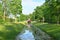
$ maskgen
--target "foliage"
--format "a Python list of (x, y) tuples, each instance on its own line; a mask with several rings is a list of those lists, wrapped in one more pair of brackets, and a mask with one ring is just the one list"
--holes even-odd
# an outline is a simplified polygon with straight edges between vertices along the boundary
[(34, 19), (33, 15), (34, 17), (35, 15), (35, 20), (43, 20), (44, 17), (44, 21), (50, 23), (58, 23), (59, 25), (60, 21), (60, 3), (59, 5), (60, 1), (58, 0), (46, 0), (44, 4), (40, 6), (37, 6), (35, 10), (32, 15), (32, 19)]
[(8, 7), (10, 12), (14, 14), (18, 14), (16, 13), (21, 14), (22, 13), (22, 9), (21, 0), (11, 0), (13, 1), (9, 1)]
[(4, 18), (6, 22), (6, 20), (9, 21), (7, 20), (9, 15), (12, 14), (16, 16), (18, 13), (20, 15), (22, 12), (22, 8), (21, 1), (23, 0), (5, 0), (7, 1), (3, 0), (0, 0), (1, 1), (0, 4), (0, 16), (2, 16), (2, 21)]
[(27, 19), (28, 15), (21, 14), (20, 19), (20, 21), (26, 21), (28, 18)]

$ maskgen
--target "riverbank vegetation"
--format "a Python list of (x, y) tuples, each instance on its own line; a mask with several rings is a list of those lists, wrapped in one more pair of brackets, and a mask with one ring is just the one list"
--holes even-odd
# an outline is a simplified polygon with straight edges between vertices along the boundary
[(58, 24), (50, 24), (44, 23), (46, 24), (38, 23), (33, 24), (40, 29), (48, 34), (52, 37), (55, 39), (53, 40), (60, 40), (60, 25)]
[(6, 23), (4, 24), (0, 24), (0, 40), (15, 40), (17, 35), (20, 33), (25, 26), (21, 24), (11, 23)]

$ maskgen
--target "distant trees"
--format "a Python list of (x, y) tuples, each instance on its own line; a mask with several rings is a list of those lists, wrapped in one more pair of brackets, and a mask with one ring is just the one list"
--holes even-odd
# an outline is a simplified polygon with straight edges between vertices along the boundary
[(20, 19), (20, 21), (26, 21), (28, 19), (28, 15), (21, 14)]
[[(36, 21), (40, 20), (41, 21), (42, 19), (42, 23), (44, 21), (50, 23), (55, 23), (59, 24), (60, 22), (60, 1), (58, 0), (45, 0), (45, 3), (43, 5), (36, 7), (35, 11), (33, 12), (32, 16), (34, 15), (35, 16), (35, 20), (38, 20)], [(33, 19), (34, 17), (31, 18)]]

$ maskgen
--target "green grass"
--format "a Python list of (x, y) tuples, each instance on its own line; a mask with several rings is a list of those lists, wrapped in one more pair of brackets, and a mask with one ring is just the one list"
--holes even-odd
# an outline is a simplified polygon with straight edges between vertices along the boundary
[(52, 37), (55, 39), (53, 40), (60, 40), (60, 25), (54, 24), (47, 24), (35, 23), (34, 25), (36, 26), (48, 34)]
[[(25, 26), (23, 23), (23, 25), (21, 24), (10, 23), (6, 23), (4, 24), (0, 24), (0, 40), (15, 40), (16, 36), (20, 33)], [(46, 24), (38, 23), (34, 23), (34, 25), (42, 30), (48, 34), (56, 40), (60, 40), (60, 25), (54, 24), (50, 24), (44, 23)]]
[(25, 25), (20, 24), (16, 24), (14, 23), (10, 24), (6, 23), (8, 24), (0, 24), (0, 40), (15, 40), (17, 35), (20, 33), (24, 26)]

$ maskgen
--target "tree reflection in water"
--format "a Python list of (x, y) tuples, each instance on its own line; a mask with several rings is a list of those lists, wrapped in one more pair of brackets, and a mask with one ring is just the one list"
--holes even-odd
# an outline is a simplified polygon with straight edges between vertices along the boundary
[(18, 39), (23, 40), (35, 40), (34, 37), (33, 33), (29, 30), (25, 30), (25, 32), (20, 35), (19, 36), (17, 40), (20, 40)]

